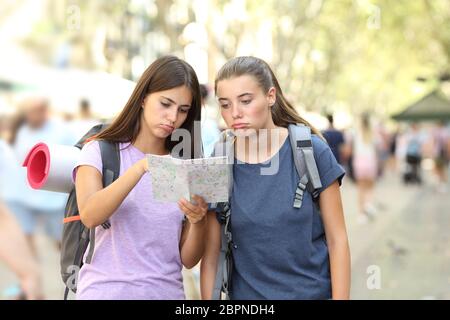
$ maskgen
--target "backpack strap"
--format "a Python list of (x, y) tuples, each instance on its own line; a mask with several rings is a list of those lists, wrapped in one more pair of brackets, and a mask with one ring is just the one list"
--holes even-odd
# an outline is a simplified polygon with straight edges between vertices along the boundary
[(93, 126), (74, 146), (80, 149), (88, 142), (90, 138), (97, 134), (107, 127), (108, 127), (108, 124), (100, 124)]
[[(231, 130), (227, 130), (222, 132), (219, 138), (214, 147), (211, 157), (227, 156), (228, 159), (227, 162), (230, 167), (230, 173), (228, 183), (229, 196), (231, 197), (231, 195), (233, 184), (233, 172), (232, 168), (234, 163), (234, 147), (235, 137)], [(212, 209), (216, 209), (219, 203), (212, 203), (211, 206)]]
[(64, 296), (64, 301), (67, 301), (68, 299), (68, 295), (70, 290), (68, 286), (65, 287)]
[[(120, 174), (120, 152), (118, 143), (108, 142), (109, 141), (100, 140), (99, 143), (100, 148), (103, 167), (103, 174), (102, 178), (103, 182), (103, 187), (106, 187), (116, 180)], [(95, 245), (95, 228), (91, 228), (89, 231), (89, 237), (90, 241), (88, 254), (86, 257), (86, 263), (91, 263), (94, 251)], [(109, 229), (111, 226), (109, 219), (102, 224), (103, 229)]]
[[(211, 208), (216, 210), (219, 216), (220, 230), (221, 244), (212, 298), (214, 300), (221, 300), (222, 292), (225, 294), (225, 299), (229, 301), (229, 284), (231, 277), (232, 267), (231, 246), (233, 246), (230, 222), (231, 212), (229, 202), (219, 203), (211, 204)], [(226, 155), (228, 158), (228, 164), (231, 168), (228, 182), (229, 196), (231, 197), (233, 185), (234, 144), (235, 138), (231, 131), (227, 130), (221, 136), (219, 140), (214, 147), (214, 150), (211, 156), (222, 156)]]
[(221, 244), (214, 286), (212, 297), (213, 300), (221, 300), (222, 296), (222, 291), (225, 295), (225, 299), (229, 301), (229, 282), (231, 278), (231, 270), (232, 266), (231, 259), (231, 255), (232, 235), (230, 229), (230, 208), (228, 203), (221, 203), (219, 211), (218, 210), (221, 229), (220, 235), (221, 239)]
[(303, 124), (290, 124), (288, 127), (290, 141), (293, 152), (293, 156), (296, 169), (299, 176), (300, 180), (297, 186), (296, 193), (294, 199), (294, 208), (300, 208), (302, 204), (303, 196), (305, 189), (311, 192), (313, 199), (317, 200), (319, 192), (318, 191), (322, 186), (316, 163), (314, 157), (311, 135), (311, 129), (307, 126)]

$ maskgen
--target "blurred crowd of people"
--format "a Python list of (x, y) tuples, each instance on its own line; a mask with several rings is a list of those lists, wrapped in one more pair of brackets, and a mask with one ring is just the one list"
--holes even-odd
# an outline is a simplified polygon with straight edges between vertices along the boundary
[(340, 131), (335, 128), (332, 114), (328, 115), (329, 127), (322, 132), (339, 163), (345, 167), (349, 178), (357, 185), (359, 210), (358, 223), (365, 224), (375, 217), (376, 212), (383, 209), (383, 204), (374, 198), (374, 192), (377, 181), (382, 178), (386, 171), (399, 177), (405, 185), (420, 185), (424, 183), (423, 173), (426, 162), (431, 163), (432, 170), (428, 170), (427, 173), (433, 172), (428, 178), (428, 187), (434, 188), (435, 192), (446, 193), (448, 186), (448, 170), (450, 159), (450, 128), (444, 121), (432, 122), (414, 122), (406, 124), (399, 124), (396, 130), (389, 131), (382, 122), (375, 123), (368, 113), (363, 113), (356, 123), (355, 127)]
[(20, 283), (7, 288), (1, 295), (5, 298), (44, 299), (41, 283), (42, 276), (39, 262), (40, 256), (36, 244), (36, 234), (41, 231), (53, 242), (56, 248), (60, 248), (62, 232), (62, 222), (67, 195), (65, 194), (32, 189), (26, 182), (26, 170), (21, 166), (32, 147), (39, 142), (44, 142), (49, 144), (72, 145), (91, 127), (98, 122), (91, 114), (88, 100), (81, 100), (80, 105), (79, 116), (69, 121), (52, 116), (48, 99), (40, 97), (29, 97), (22, 102), (15, 114), (0, 118), (0, 229), (0, 237), (5, 240), (0, 242), (0, 257), (20, 279)]

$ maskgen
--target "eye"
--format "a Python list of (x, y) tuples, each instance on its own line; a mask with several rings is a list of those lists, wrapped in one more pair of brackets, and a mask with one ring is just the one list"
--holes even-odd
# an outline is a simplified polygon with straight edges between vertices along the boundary
[(165, 102), (161, 102), (161, 105), (167, 108), (170, 107), (170, 104)]
[(229, 104), (220, 104), (220, 107), (226, 109), (229, 107)]
[(242, 100), (241, 102), (246, 105), (250, 104), (252, 100)]
[(183, 108), (185, 109), (181, 108), (180, 111), (182, 113), (188, 113), (190, 109), (188, 108)]

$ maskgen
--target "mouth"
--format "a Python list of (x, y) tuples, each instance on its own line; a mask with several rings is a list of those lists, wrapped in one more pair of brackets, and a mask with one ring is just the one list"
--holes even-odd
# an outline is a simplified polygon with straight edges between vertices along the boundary
[(246, 123), (236, 123), (238, 124), (233, 124), (232, 127), (234, 129), (240, 129), (247, 128), (249, 125)]
[(175, 128), (172, 126), (164, 124), (162, 124), (158, 126), (163, 129), (165, 131), (170, 134), (171, 133), (173, 132)]

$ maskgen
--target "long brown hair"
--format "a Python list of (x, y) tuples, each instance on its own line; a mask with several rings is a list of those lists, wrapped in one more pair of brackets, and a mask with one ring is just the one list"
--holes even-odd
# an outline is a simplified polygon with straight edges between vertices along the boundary
[(276, 89), (276, 101), (271, 110), (272, 117), (275, 125), (287, 128), (289, 124), (301, 123), (306, 125), (311, 128), (311, 131), (323, 139), (321, 133), (308, 122), (300, 116), (290, 102), (285, 97), (276, 77), (268, 64), (261, 59), (251, 56), (244, 56), (231, 59), (219, 70), (215, 80), (215, 91), (217, 94), (217, 85), (219, 81), (244, 75), (250, 75), (254, 77), (265, 93), (267, 93), (272, 86)]
[[(144, 71), (123, 110), (110, 126), (95, 136), (95, 140), (105, 140), (113, 142), (135, 142), (141, 126), (141, 115), (143, 111), (142, 104), (146, 96), (152, 93), (167, 90), (185, 85), (191, 92), (192, 96), (192, 103), (186, 119), (180, 127), (189, 131), (191, 136), (191, 150), (196, 150), (195, 145), (199, 143), (201, 148), (201, 141), (200, 132), (194, 132), (194, 122), (201, 120), (201, 99), (199, 82), (194, 69), (186, 62), (174, 56), (165, 56), (156, 60)], [(178, 142), (171, 141), (171, 135), (166, 138), (165, 145), (170, 152)], [(190, 158), (194, 157), (192, 152)]]

